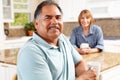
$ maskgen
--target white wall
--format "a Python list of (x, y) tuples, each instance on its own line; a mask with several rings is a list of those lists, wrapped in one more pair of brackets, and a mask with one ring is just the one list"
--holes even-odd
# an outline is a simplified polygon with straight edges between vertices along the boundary
[[(0, 0), (0, 41), (5, 39), (4, 29), (3, 22), (3, 11), (2, 4), (2, 0)], [(1, 43), (0, 42), (0, 44), (1, 44)]]
[(34, 13), (36, 8), (39, 3), (43, 1), (44, 0), (29, 0), (30, 2), (29, 1), (30, 6), (29, 4), (30, 9), (29, 7), (30, 10), (31, 16), (31, 21), (33, 21), (34, 17)]
[(63, 17), (64, 15), (63, 20), (65, 22), (76, 22), (78, 18), (78, 16), (81, 10), (85, 8), (85, 2), (87, 1), (83, 0), (59, 0), (59, 2), (58, 2), (63, 11)]

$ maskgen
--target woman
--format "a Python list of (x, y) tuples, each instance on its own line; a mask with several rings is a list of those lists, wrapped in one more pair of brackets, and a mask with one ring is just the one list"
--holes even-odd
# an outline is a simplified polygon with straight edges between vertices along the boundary
[[(70, 38), (70, 42), (73, 44), (77, 51), (81, 54), (85, 54), (94, 53), (98, 52), (103, 51), (104, 46), (103, 39), (103, 35), (102, 31), (100, 27), (96, 25), (94, 25), (94, 20), (90, 11), (86, 9), (82, 11), (80, 12), (82, 13), (80, 13), (78, 18), (79, 26), (75, 27), (72, 31)], [(87, 46), (87, 47), (85, 47), (86, 45), (85, 44), (83, 49), (82, 47), (83, 43), (88, 45)]]

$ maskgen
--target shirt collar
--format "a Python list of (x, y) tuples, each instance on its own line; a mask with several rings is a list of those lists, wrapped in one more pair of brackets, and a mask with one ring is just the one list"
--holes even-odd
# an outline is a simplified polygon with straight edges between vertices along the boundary
[(93, 26), (90, 26), (89, 34), (93, 34), (94, 30)]
[[(34, 31), (33, 36), (33, 38), (37, 44), (41, 45), (47, 48), (58, 48), (49, 44), (36, 33)], [(63, 41), (61, 38), (61, 34), (58, 39), (58, 42), (60, 43), (58, 43), (60, 46)]]
[[(94, 28), (91, 24), (89, 31), (89, 34), (93, 34), (94, 30)], [(82, 26), (79, 26), (80, 32), (84, 31), (82, 30)]]

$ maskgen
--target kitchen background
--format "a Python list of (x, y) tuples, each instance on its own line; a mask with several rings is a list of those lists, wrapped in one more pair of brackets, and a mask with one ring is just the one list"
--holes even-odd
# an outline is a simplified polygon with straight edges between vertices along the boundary
[[(13, 76), (16, 72), (16, 66), (17, 54), (20, 48), (31, 36), (27, 36), (23, 26), (19, 25), (15, 26), (15, 27), (11, 25), (15, 20), (15, 14), (18, 13), (24, 13), (28, 14), (28, 22), (32, 21), (33, 19), (33, 13), (38, 3), (39, 4), (42, 0), (0, 0), (0, 41), (1, 41), (0, 46), (0, 79), (3, 80), (12, 80)], [(120, 47), (120, 6), (120, 0), (53, 0), (55, 1), (60, 5), (63, 10), (64, 16), (63, 21), (64, 19), (64, 29), (63, 33), (67, 36), (69, 37), (72, 29), (76, 26), (78, 25), (77, 18), (79, 14), (82, 9), (89, 9), (92, 13), (95, 19), (95, 24), (101, 26), (105, 40), (105, 50), (108, 51), (116, 53), (120, 53), (119, 47)], [(20, 5), (25, 6), (21, 8), (19, 7), (15, 7), (16, 5)]]
[[(120, 10), (118, 10), (120, 7), (119, 2), (120, 4), (120, 1), (118, 0), (105, 0), (107, 1), (102, 0), (98, 1), (100, 0), (74, 0), (76, 1), (70, 0), (55, 0), (59, 3), (63, 10), (64, 16), (64, 28), (65, 32), (64, 30), (65, 35), (69, 36), (72, 29), (74, 27), (77, 25), (78, 25), (77, 20), (77, 18), (79, 14), (82, 9), (86, 9), (86, 8), (90, 10), (92, 12), (95, 19), (97, 25), (101, 26), (101, 27), (103, 31), (104, 36), (107, 37), (112, 36), (110, 37), (114, 36), (119, 37), (120, 35)], [(9, 30), (9, 33), (7, 37), (17, 37), (26, 36), (25, 32), (23, 28), (10, 28), (12, 27), (8, 24), (11, 22), (4, 23), (3, 21), (4, 25), (4, 28)], [(30, 15), (30, 17), (29, 21), (32, 21), (33, 19), (33, 13), (35, 9), (35, 7), (38, 3), (42, 1), (43, 0), (35, 0), (37, 1), (31, 0), (28, 6), (31, 8), (28, 8), (28, 11)], [(13, 0), (8, 0), (11, 1)], [(13, 20), (14, 22), (14, 19)]]

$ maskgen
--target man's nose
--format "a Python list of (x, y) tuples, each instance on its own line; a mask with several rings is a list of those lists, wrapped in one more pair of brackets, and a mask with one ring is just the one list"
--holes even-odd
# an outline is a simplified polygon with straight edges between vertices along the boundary
[(58, 21), (54, 16), (51, 20), (51, 23), (56, 24), (58, 23)]

